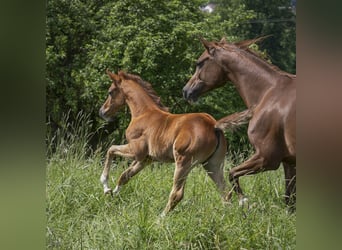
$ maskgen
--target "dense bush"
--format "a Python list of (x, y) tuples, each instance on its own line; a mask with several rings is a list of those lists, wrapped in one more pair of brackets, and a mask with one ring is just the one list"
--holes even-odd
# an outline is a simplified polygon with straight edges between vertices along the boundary
[[(219, 90), (212, 92), (196, 105), (190, 107), (182, 98), (182, 89), (194, 70), (194, 62), (204, 50), (197, 38), (201, 36), (210, 39), (218, 40), (225, 35), (230, 40), (249, 38), (244, 36), (252, 35), (250, 21), (255, 19), (260, 10), (254, 11), (251, 5), (243, 4), (247, 1), (226, 0), (217, 1), (218, 5), (213, 13), (205, 13), (198, 8), (208, 2), (201, 0), (182, 1), (178, 0), (163, 1), (155, 0), (128, 0), (114, 1), (104, 0), (100, 1), (80, 0), (69, 1), (61, 0), (48, 0), (47, 4), (46, 35), (46, 67), (47, 95), (46, 118), (53, 134), (61, 124), (62, 117), (67, 113), (71, 123), (80, 111), (89, 115), (92, 122), (89, 126), (91, 131), (97, 131), (91, 141), (95, 146), (101, 133), (105, 135), (111, 134), (110, 140), (114, 139), (118, 142), (122, 141), (124, 129), (130, 120), (127, 112), (119, 113), (114, 123), (104, 125), (98, 116), (98, 111), (105, 98), (107, 89), (110, 82), (104, 71), (108, 68), (115, 72), (122, 69), (130, 73), (139, 74), (144, 80), (149, 81), (160, 96), (164, 104), (170, 108), (175, 113), (206, 111), (216, 118), (244, 109), (244, 105), (233, 86), (227, 85)], [(290, 49), (294, 54), (293, 47), (283, 48), (282, 55), (286, 55)], [(288, 35), (281, 43), (289, 44)], [(240, 141), (240, 135), (232, 140)], [(286, 61), (289, 57), (280, 59)]]

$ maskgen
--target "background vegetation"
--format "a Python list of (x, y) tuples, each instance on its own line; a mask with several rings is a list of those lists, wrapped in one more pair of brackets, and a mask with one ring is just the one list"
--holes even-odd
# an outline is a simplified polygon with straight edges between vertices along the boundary
[[(145, 80), (151, 82), (164, 103), (173, 113), (194, 112), (207, 112), (218, 118), (245, 108), (243, 103), (233, 86), (229, 84), (205, 97), (196, 106), (190, 106), (183, 100), (181, 90), (194, 71), (194, 62), (204, 50), (197, 37), (202, 36), (210, 40), (219, 40), (224, 36), (231, 41), (272, 34), (273, 35), (262, 44), (260, 49), (270, 56), (270, 60), (284, 70), (295, 73), (295, 24), (294, 13), (289, 10), (290, 1), (280, 0), (268, 1), (266, 6), (263, 1), (220, 0), (215, 2), (217, 8), (211, 13), (204, 12), (199, 8), (208, 3), (204, 0), (183, 1), (179, 0), (162, 1), (156, 0), (123, 0), (119, 1), (103, 0), (98, 1), (84, 0), (48, 0), (47, 4), (46, 35), (46, 79), (47, 85), (46, 118), (52, 131), (56, 131), (64, 114), (70, 112), (69, 119), (71, 123), (80, 111), (89, 114), (91, 119), (91, 130), (96, 131), (91, 142), (96, 148), (98, 141), (102, 141), (109, 135), (110, 140), (122, 141), (124, 129), (128, 123), (128, 117), (125, 113), (119, 114), (114, 123), (106, 124), (98, 118), (98, 111), (105, 98), (110, 81), (104, 71), (107, 67), (115, 72), (122, 69), (139, 75)], [(230, 135), (233, 144), (246, 133), (242, 132), (234, 136)]]
[[(63, 249), (234, 249), (238, 248), (255, 249), (293, 249), (295, 245), (295, 214), (289, 214), (283, 204), (284, 183), (281, 171), (266, 173), (241, 181), (252, 201), (249, 209), (239, 209), (235, 202), (230, 206), (223, 206), (214, 187), (200, 168), (194, 170), (188, 181), (184, 200), (172, 215), (163, 220), (158, 217), (165, 205), (170, 191), (173, 173), (173, 164), (154, 164), (143, 171), (127, 185), (120, 196), (113, 200), (103, 196), (99, 178), (103, 164), (103, 154), (110, 143), (123, 143), (124, 133), (129, 121), (127, 110), (118, 114), (114, 122), (107, 123), (98, 118), (98, 111), (105, 98), (110, 82), (105, 73), (106, 67), (115, 72), (122, 69), (140, 76), (151, 83), (163, 102), (173, 113), (196, 112), (206, 112), (218, 118), (246, 108), (232, 84), (212, 92), (200, 100), (198, 104), (191, 106), (183, 100), (181, 90), (195, 70), (194, 63), (203, 50), (197, 36), (202, 36), (210, 40), (219, 40), (224, 36), (231, 41), (253, 38), (263, 35), (274, 35), (255, 48), (263, 51), (276, 66), (295, 74), (295, 13), (289, 9), (290, 1), (280, 0), (268, 1), (266, 6), (263, 1), (235, 0), (215, 0), (216, 8), (211, 14), (199, 9), (209, 2), (202, 0), (181, 1), (177, 0), (164, 1), (156, 0), (97, 0), (48, 0), (47, 5), (46, 32), (46, 73), (47, 171), (47, 248)], [(231, 146), (226, 163), (226, 170), (245, 159), (251, 152), (246, 135), (245, 127), (233, 133), (226, 133)], [(128, 163), (120, 160), (115, 162), (116, 169), (112, 173), (114, 181)]]

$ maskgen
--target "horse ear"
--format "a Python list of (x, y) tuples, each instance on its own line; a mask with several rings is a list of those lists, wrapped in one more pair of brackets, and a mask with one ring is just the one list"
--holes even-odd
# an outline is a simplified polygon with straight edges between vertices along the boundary
[(210, 42), (201, 37), (200, 36), (200, 40), (202, 44), (203, 44), (207, 51), (210, 55), (213, 55), (215, 48), (213, 42)]
[(118, 75), (120, 78), (121, 79), (127, 79), (126, 73), (124, 71), (120, 70), (118, 73)]
[(120, 81), (120, 77), (117, 75), (109, 71), (109, 69), (106, 69), (106, 72), (109, 76), (115, 83), (119, 83)]
[(263, 36), (258, 38), (247, 40), (242, 41), (234, 43), (236, 46), (242, 49), (246, 49), (247, 48), (251, 45), (255, 43), (259, 42), (273, 35), (266, 35), (268, 36)]

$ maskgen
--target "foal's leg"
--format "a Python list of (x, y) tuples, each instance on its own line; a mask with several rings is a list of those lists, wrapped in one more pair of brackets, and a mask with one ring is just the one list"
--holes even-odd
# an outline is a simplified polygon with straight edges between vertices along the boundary
[(206, 171), (208, 175), (214, 182), (221, 195), (222, 199), (226, 202), (228, 201), (227, 192), (227, 187), (226, 182), (224, 176), (224, 159), (219, 161), (215, 161), (214, 159), (210, 159), (207, 163), (203, 165), (203, 166)]
[(110, 169), (110, 165), (115, 155), (117, 155), (129, 158), (133, 158), (135, 156), (130, 152), (128, 144), (125, 145), (114, 145), (109, 148), (106, 155), (106, 158), (104, 167), (100, 180), (103, 185), (105, 194), (112, 193), (112, 191), (108, 186), (109, 173)]
[(169, 212), (174, 209), (174, 208), (182, 199), (184, 195), (184, 189), (187, 177), (192, 168), (190, 160), (186, 162), (188, 163), (178, 163), (176, 160), (176, 165), (174, 175), (173, 185), (169, 198), (168, 202), (162, 214), (162, 216), (164, 216)]
[(130, 179), (131, 178), (143, 169), (145, 165), (144, 162), (138, 161), (133, 161), (128, 169), (127, 169), (122, 173), (117, 182), (117, 185), (114, 190), (113, 193), (116, 194), (120, 191), (121, 187), (127, 183)]
[(227, 191), (227, 187), (226, 182), (224, 176), (224, 167), (225, 155), (227, 151), (227, 144), (226, 140), (222, 131), (216, 130), (216, 135), (219, 136), (218, 143), (218, 144), (215, 151), (205, 164), (203, 164), (203, 166), (210, 178), (213, 180), (217, 187), (219, 191), (224, 202), (228, 202)]
[(284, 171), (285, 175), (285, 189), (286, 187), (285, 196), (285, 202), (286, 204), (291, 206), (295, 205), (296, 201), (296, 168), (294, 164), (290, 164), (283, 162)]

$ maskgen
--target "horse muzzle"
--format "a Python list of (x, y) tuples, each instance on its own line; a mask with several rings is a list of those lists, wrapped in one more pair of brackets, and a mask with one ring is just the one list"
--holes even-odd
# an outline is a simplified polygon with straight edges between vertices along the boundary
[(114, 118), (112, 117), (108, 117), (106, 114), (106, 110), (105, 110), (102, 108), (100, 108), (99, 112), (99, 116), (108, 122), (110, 122), (114, 120)]
[(183, 89), (183, 94), (184, 100), (185, 98), (188, 102), (192, 103), (197, 101), (200, 94), (200, 89), (198, 88), (187, 88), (187, 86), (186, 85)]

